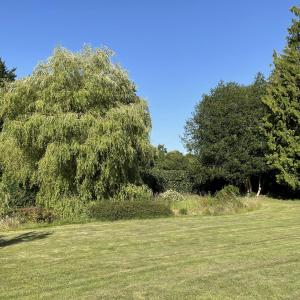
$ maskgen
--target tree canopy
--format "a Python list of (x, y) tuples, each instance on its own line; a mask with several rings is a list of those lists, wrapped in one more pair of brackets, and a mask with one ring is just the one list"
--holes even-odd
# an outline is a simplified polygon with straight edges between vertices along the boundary
[(5, 81), (14, 81), (16, 77), (15, 70), (16, 72), (16, 68), (11, 69), (9, 70), (6, 66), (5, 61), (3, 61), (0, 57), (0, 86), (3, 86)]
[(37, 202), (47, 207), (51, 207), (69, 200), (79, 198), (84, 201), (106, 198), (115, 194), (125, 183), (140, 183), (140, 167), (145, 166), (148, 162), (152, 152), (149, 140), (151, 122), (146, 102), (137, 96), (135, 86), (128, 78), (127, 73), (118, 65), (111, 63), (111, 50), (86, 47), (80, 52), (74, 53), (62, 48), (57, 48), (49, 60), (37, 66), (32, 75), (5, 85), (0, 91), (0, 116), (4, 121), (3, 130), (0, 137), (0, 160), (3, 170), (2, 181), (6, 184), (12, 183), (24, 186), (37, 187)]
[(195, 111), (191, 119), (186, 122), (184, 141), (188, 150), (195, 154), (198, 159), (203, 181), (207, 180), (222, 179), (227, 182), (239, 185), (242, 185), (250, 180), (252, 176), (259, 176), (265, 172), (266, 166), (264, 155), (265, 141), (261, 131), (261, 121), (264, 114), (264, 108), (260, 98), (264, 92), (266, 83), (262, 75), (258, 74), (253, 84), (249, 86), (242, 86), (234, 82), (226, 83), (220, 82), (216, 88), (211, 90), (210, 94), (204, 95), (202, 99), (196, 106)]
[(289, 29), (289, 35), (287, 39), (287, 44), (281, 56), (274, 52), (274, 69), (270, 77), (266, 95), (263, 100), (268, 109), (268, 113), (265, 119), (265, 127), (268, 144), (269, 152), (267, 156), (268, 162), (277, 172), (277, 181), (287, 185), (295, 190), (300, 189), (300, 8), (294, 7), (290, 10), (295, 14), (296, 18)]
[(167, 152), (166, 148), (162, 145), (158, 145), (157, 150), (158, 148), (158, 153), (157, 158), (155, 161), (155, 167), (162, 170), (187, 170), (189, 167), (189, 162), (188, 157), (187, 157), (179, 151), (175, 150)]

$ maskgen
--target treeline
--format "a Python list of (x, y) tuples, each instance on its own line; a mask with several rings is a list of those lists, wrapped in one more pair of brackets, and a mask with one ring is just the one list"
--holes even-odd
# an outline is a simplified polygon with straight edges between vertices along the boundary
[(289, 29), (286, 47), (281, 55), (274, 53), (274, 68), (271, 75), (267, 80), (259, 72), (251, 85), (246, 86), (233, 82), (221, 82), (197, 103), (191, 119), (187, 121), (183, 141), (189, 153), (184, 155), (177, 151), (168, 152), (162, 144), (156, 148), (150, 145), (149, 137), (151, 121), (147, 103), (137, 95), (135, 86), (123, 69), (111, 61), (112, 52), (106, 49), (93, 49), (86, 46), (80, 53), (74, 53), (62, 48), (57, 48), (47, 62), (39, 64), (31, 76), (15, 80), (15, 69), (9, 70), (0, 59), (0, 216), (17, 207), (36, 206), (44, 207), (62, 216), (79, 215), (94, 201), (131, 199), (135, 201), (140, 198), (150, 199), (150, 187), (154, 194), (171, 189), (186, 193), (214, 193), (229, 184), (237, 186), (243, 193), (260, 192), (286, 196), (299, 196), (300, 183), (300, 9), (294, 6), (292, 10), (296, 18)]
[(227, 83), (221, 82), (199, 101), (196, 106), (192, 118), (187, 121), (183, 141), (189, 153), (185, 156), (175, 151), (167, 153), (162, 146), (158, 147), (159, 155), (148, 177), (152, 178), (151, 185), (162, 188), (171, 186), (179, 191), (185, 191), (201, 193), (214, 193), (226, 185), (231, 184), (239, 187), (241, 192), (249, 194), (255, 192), (258, 196), (261, 192), (283, 197), (299, 197), (300, 182), (300, 35), (299, 8), (294, 7), (290, 10), (297, 16), (288, 30), (287, 44), (281, 56), (274, 52), (274, 68), (268, 80), (259, 72), (256, 76), (253, 83), (247, 86), (232, 82)]

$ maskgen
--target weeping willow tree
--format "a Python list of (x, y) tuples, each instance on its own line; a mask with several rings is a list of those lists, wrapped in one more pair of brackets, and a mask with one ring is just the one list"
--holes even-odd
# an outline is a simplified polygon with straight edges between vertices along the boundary
[(139, 170), (147, 164), (151, 155), (151, 147), (149, 141), (149, 134), (151, 123), (147, 105), (136, 93), (135, 85), (129, 80), (126, 72), (119, 66), (111, 62), (111, 50), (85, 47), (80, 53), (74, 53), (62, 48), (57, 48), (47, 62), (39, 64), (31, 76), (5, 85), (0, 92), (0, 118), (4, 120), (3, 130), (0, 137), (0, 159), (2, 170), (2, 182), (27, 187), (37, 187), (36, 202), (50, 208), (62, 205), (66, 200), (86, 201), (113, 196), (126, 183), (138, 183), (140, 179)]

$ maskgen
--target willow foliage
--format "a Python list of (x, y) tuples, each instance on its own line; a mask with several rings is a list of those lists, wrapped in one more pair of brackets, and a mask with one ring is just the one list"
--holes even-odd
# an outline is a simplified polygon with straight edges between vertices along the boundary
[(60, 206), (62, 201), (68, 202), (78, 198), (84, 201), (109, 197), (117, 193), (122, 184), (140, 182), (139, 170), (148, 162), (151, 151), (149, 140), (149, 133), (151, 125), (147, 104), (137, 96), (134, 84), (129, 80), (126, 72), (119, 66), (111, 62), (111, 51), (104, 49), (95, 49), (85, 47), (80, 53), (74, 53), (62, 48), (56, 49), (48, 61), (37, 66), (32, 75), (8, 84), (0, 91), (0, 117), (4, 122), (0, 145), (0, 159), (3, 170), (3, 182), (13, 182), (25, 186), (38, 186), (37, 201), (47, 207)]

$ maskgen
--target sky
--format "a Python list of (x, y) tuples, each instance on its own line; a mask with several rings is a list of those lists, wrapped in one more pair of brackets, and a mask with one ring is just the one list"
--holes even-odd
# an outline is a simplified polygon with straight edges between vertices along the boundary
[(194, 108), (204, 93), (208, 93), (220, 80), (229, 81), (236, 81), (243, 84), (251, 83), (256, 73), (260, 71), (267, 76), (271, 72), (272, 56), (274, 50), (281, 52), (285, 45), (287, 30), (292, 18), (289, 8), (294, 5), (300, 5), (300, 0), (139, 0), (43, 0), (32, 0), (20, 1), (1, 1), (0, 57), (5, 60), (8, 67), (16, 67), (18, 78), (31, 74), (37, 63), (46, 59), (51, 55), (55, 47), (62, 46), (74, 51), (80, 50), (85, 43), (95, 47), (110, 47), (116, 54), (113, 59), (125, 68), (136, 85), (138, 94), (148, 102), (152, 119), (151, 141), (154, 145), (163, 144), (170, 150), (185, 151), (180, 138), (183, 134), (186, 120), (191, 117)]

